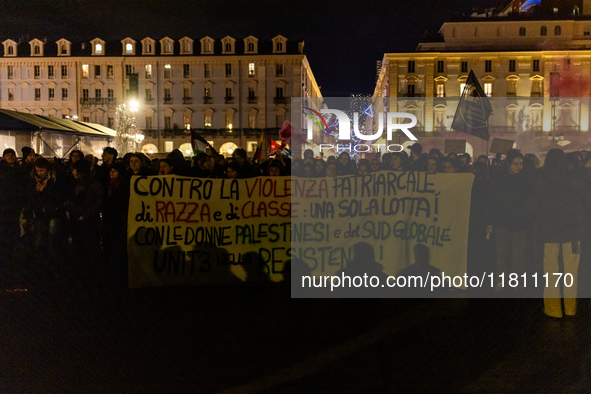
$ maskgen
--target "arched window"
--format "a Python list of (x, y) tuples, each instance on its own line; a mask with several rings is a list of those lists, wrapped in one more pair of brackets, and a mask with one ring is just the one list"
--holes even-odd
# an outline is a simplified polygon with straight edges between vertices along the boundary
[(276, 50), (279, 51), (283, 51), (283, 44), (282, 42), (278, 42), (276, 46)]
[(220, 148), (220, 154), (226, 157), (230, 157), (235, 150), (239, 147), (235, 144), (231, 142), (226, 142), (228, 143), (224, 143)]
[(190, 42), (185, 42), (184, 49), (185, 52), (190, 52), (191, 48), (189, 47), (191, 47)]
[(35, 45), (34, 48), (34, 54), (40, 54), (40, 47), (37, 45)]
[(546, 36), (547, 34), (547, 28), (546, 26), (542, 26), (540, 29), (540, 35), (542, 36)]
[(95, 47), (95, 53), (97, 54), (101, 54), (102, 52), (102, 44), (96, 44)]
[(151, 53), (152, 51), (152, 44), (148, 43), (146, 49), (148, 53)]
[(232, 51), (232, 47), (231, 43), (226, 43), (226, 52), (230, 52)]
[(208, 41), (205, 45), (205, 52), (211, 52), (211, 43), (209, 42)]
[(61, 48), (61, 54), (65, 54), (67, 53), (67, 49), (66, 45), (62, 45)]
[(13, 46), (9, 46), (8, 49), (8, 53), (9, 55), (13, 55), (14, 54), (14, 50)]
[(134, 46), (130, 43), (127, 43), (126, 46), (126, 53), (132, 53), (133, 47)]
[(555, 26), (554, 31), (554, 35), (561, 35), (561, 27), (559, 26)]
[(165, 52), (167, 53), (171, 53), (171, 45), (168, 41), (165, 45)]
[(255, 43), (251, 42), (248, 45), (248, 50), (249, 52), (253, 52), (255, 47), (254, 48), (254, 44)]

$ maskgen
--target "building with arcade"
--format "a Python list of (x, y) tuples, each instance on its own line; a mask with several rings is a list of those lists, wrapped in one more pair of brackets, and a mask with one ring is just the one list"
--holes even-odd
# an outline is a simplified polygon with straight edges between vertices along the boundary
[(117, 106), (125, 103), (134, 109), (137, 126), (143, 131), (142, 151), (146, 153), (160, 153), (179, 148), (186, 154), (190, 153), (190, 129), (195, 129), (219, 151), (228, 155), (239, 146), (254, 152), (261, 135), (265, 135), (263, 153), (271, 138), (278, 140), (278, 129), (291, 116), (291, 97), (320, 97), (321, 93), (304, 52), (304, 42), (291, 41), (280, 35), (268, 40), (250, 36), (238, 39), (229, 36), (219, 39), (210, 37), (192, 38), (187, 36), (180, 38), (125, 37), (117, 41), (104, 40), (98, 37), (83, 41), (63, 38), (53, 41), (44, 38), (24, 39), (16, 37), (0, 37), (0, 108), (60, 118), (67, 118), (114, 127)]
[[(513, 140), (516, 147), (528, 152), (542, 153), (550, 147), (558, 146), (574, 150), (590, 147), (589, 138), (591, 79), (591, 1), (530, 0), (509, 2), (503, 10), (488, 9), (444, 23), (436, 36), (419, 43), (414, 53), (386, 53), (383, 58), (373, 97), (389, 98), (389, 112), (406, 112), (414, 114), (419, 121), (413, 132), (426, 147), (443, 149), (445, 139), (467, 139), (466, 151), (474, 155), (487, 154), (494, 137)], [(493, 104), (493, 113), (489, 120), (490, 143), (469, 135), (452, 131), (451, 126), (461, 93), (471, 70), (475, 73), (484, 91)]]

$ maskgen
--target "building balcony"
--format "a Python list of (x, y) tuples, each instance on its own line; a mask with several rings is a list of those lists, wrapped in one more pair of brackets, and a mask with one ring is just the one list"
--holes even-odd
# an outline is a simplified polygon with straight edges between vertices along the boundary
[(183, 104), (192, 104), (192, 98), (190, 97), (183, 97)]
[(248, 98), (248, 102), (249, 104), (253, 104), (257, 103), (257, 97), (253, 96), (249, 96)]
[(172, 97), (165, 97), (164, 100), (164, 104), (172, 104), (173, 100)]
[(233, 97), (229, 96), (226, 96), (225, 99), (225, 103), (228, 104), (233, 103)]
[(99, 106), (110, 105), (116, 105), (116, 99), (114, 98), (81, 98), (80, 100), (80, 104), (83, 105), (95, 105)]
[(204, 96), (206, 97), (203, 97), (203, 103), (206, 104), (212, 104), (213, 102), (213, 97), (208, 96)]
[(145, 104), (148, 105), (153, 105), (154, 103), (154, 99), (150, 97), (151, 98), (145, 98)]
[(276, 104), (286, 104), (286, 97), (274, 97), (273, 99), (273, 103)]

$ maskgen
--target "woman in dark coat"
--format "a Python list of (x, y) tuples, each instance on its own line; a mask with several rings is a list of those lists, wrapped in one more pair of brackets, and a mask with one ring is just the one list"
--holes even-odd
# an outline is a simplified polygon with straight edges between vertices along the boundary
[(495, 233), (497, 256), (497, 281), (501, 282), (499, 275), (505, 274), (504, 284), (507, 289), (508, 275), (514, 273), (521, 276), (526, 270), (526, 251), (529, 250), (527, 243), (529, 232), (533, 231), (532, 216), (534, 188), (530, 177), (523, 173), (523, 155), (515, 149), (508, 152), (503, 170), (500, 173), (494, 188), (494, 198), (492, 202), (491, 228)]

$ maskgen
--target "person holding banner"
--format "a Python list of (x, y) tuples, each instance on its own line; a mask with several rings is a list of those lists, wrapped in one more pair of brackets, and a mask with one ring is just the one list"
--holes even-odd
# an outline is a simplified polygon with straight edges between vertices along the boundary
[(138, 175), (147, 176), (152, 175), (150, 168), (146, 164), (143, 155), (136, 153), (132, 153), (129, 158), (129, 165), (130, 171), (129, 175)]
[(408, 160), (407, 156), (403, 153), (401, 152), (393, 152), (390, 159), (391, 165), (390, 167), (392, 171), (404, 171), (407, 169), (408, 165)]
[(245, 150), (241, 148), (237, 148), (232, 154), (232, 158), (238, 163), (240, 170), (240, 178), (251, 178), (256, 176), (256, 173), (250, 164), (247, 160), (247, 155)]

